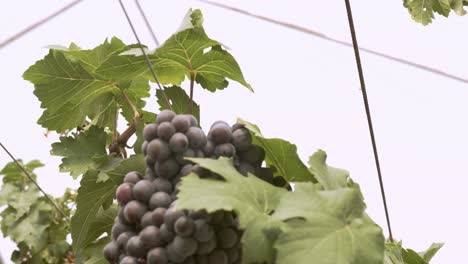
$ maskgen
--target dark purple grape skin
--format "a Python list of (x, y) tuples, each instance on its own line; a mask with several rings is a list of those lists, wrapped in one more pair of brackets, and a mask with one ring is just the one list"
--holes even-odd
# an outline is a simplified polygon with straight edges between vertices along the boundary
[(195, 252), (199, 255), (209, 254), (211, 252), (216, 248), (216, 238), (214, 235), (211, 239), (205, 242), (198, 242), (197, 248), (197, 252)]
[(177, 235), (182, 236), (180, 237), (185, 237), (189, 236), (193, 234), (195, 228), (194, 221), (191, 219), (185, 216), (178, 218), (174, 225), (174, 229)]
[(111, 263), (117, 261), (120, 255), (119, 248), (116, 242), (112, 241), (106, 245), (103, 250), (103, 254), (106, 259), (107, 260)]
[(196, 240), (202, 242), (206, 242), (213, 238), (214, 234), (214, 231), (211, 225), (209, 225), (205, 219), (198, 219), (194, 221), (195, 228), (195, 232), (193, 236)]
[(128, 255), (136, 257), (143, 257), (146, 255), (146, 251), (139, 236), (132, 236), (128, 241), (126, 247), (126, 251)]
[(215, 143), (210, 140), (208, 140), (206, 144), (203, 148), (204, 155), (207, 157), (212, 157), (210, 156), (214, 155)]
[(235, 123), (234, 126), (233, 124), (231, 129), (234, 133), (234, 131), (241, 128), (245, 128), (245, 125), (241, 123)]
[(163, 240), (162, 240), (159, 228), (155, 226), (147, 226), (140, 232), (139, 236), (142, 244), (145, 249), (149, 249), (157, 247), (163, 245)]
[(155, 188), (151, 181), (147, 180), (142, 180), (133, 186), (133, 195), (135, 199), (141, 202), (146, 203), (147, 203), (155, 191)]
[(147, 154), (147, 149), (148, 141), (144, 141), (142, 144), (141, 148), (142, 152), (146, 157)]
[(172, 151), (176, 153), (181, 153), (188, 149), (189, 145), (189, 141), (188, 137), (184, 134), (180, 132), (177, 132), (170, 138), (169, 143), (169, 147), (171, 150)]
[(191, 115), (187, 115), (190, 119), (190, 124), (192, 127), (196, 127), (198, 126), (198, 122), (196, 118), (194, 117), (196, 116)]
[(260, 147), (255, 145), (251, 145), (247, 150), (243, 152), (239, 152), (239, 156), (241, 160), (251, 164), (257, 165), (261, 165), (261, 163), (265, 158), (265, 151)]
[(146, 124), (143, 130), (143, 136), (146, 142), (147, 140), (148, 142), (158, 137), (157, 131), (158, 129), (158, 125), (154, 123)]
[(233, 263), (240, 259), (239, 258), (239, 257), (241, 253), (241, 248), (237, 246), (235, 247), (231, 247), (233, 248), (228, 249), (225, 251), (228, 258), (228, 262), (231, 263)]
[(148, 155), (146, 156), (145, 157), (145, 162), (148, 168), (149, 167), (154, 167), (154, 166), (156, 162), (156, 160), (152, 157)]
[(208, 255), (196, 255), (195, 259), (197, 264), (208, 264)]
[(172, 201), (172, 199), (168, 193), (164, 192), (157, 192), (153, 194), (150, 199), (149, 204), (150, 209), (155, 209), (159, 207), (166, 208), (168, 208)]
[(142, 179), (142, 175), (139, 172), (133, 171), (126, 174), (123, 181), (126, 183), (130, 183), (135, 184)]
[(124, 216), (127, 221), (132, 224), (136, 224), (140, 223), (141, 219), (148, 209), (146, 205), (138, 201), (134, 200), (131, 201), (125, 205), (124, 212)]
[(154, 139), (148, 143), (147, 150), (147, 156), (148, 156), (157, 161), (161, 162), (166, 160), (170, 157), (171, 153), (171, 152), (167, 143), (159, 139)]
[(168, 159), (167, 161), (161, 162), (156, 163), (155, 167), (155, 172), (157, 176), (169, 179), (173, 178), (179, 171), (180, 170), (180, 166), (175, 159)]
[(120, 207), (118, 212), (118, 216), (116, 218), (115, 222), (119, 222), (126, 225), (132, 225), (125, 219), (124, 212), (124, 207)]
[(234, 146), (235, 146), (237, 151), (246, 151), (252, 144), (252, 138), (248, 130), (244, 128), (243, 128), (235, 130), (232, 134), (232, 138), (231, 141)]
[(210, 130), (215, 126), (220, 124), (226, 126), (230, 127), (229, 126), (229, 125), (226, 121), (220, 120), (214, 122), (213, 123), (210, 128)]
[(203, 147), (207, 143), (207, 139), (205, 134), (202, 130), (201, 128), (195, 127), (190, 127), (185, 133), (190, 143), (190, 147), (196, 149)]
[(125, 232), (129, 231), (133, 231), (133, 228), (130, 226), (120, 222), (121, 221), (118, 221), (113, 224), (111, 232), (112, 233), (112, 237), (115, 241), (117, 239), (119, 235)]
[(225, 143), (218, 145), (215, 147), (214, 154), (217, 157), (221, 156), (228, 157), (233, 157), (236, 153), (235, 146), (230, 143)]
[(116, 198), (119, 204), (119, 205), (123, 206), (134, 199), (133, 190), (133, 184), (129, 183), (122, 183), (116, 190)]
[(174, 225), (177, 220), (185, 215), (183, 211), (177, 210), (176, 209), (172, 207), (173, 208), (168, 209), (165, 214), (164, 217), (164, 222), (169, 230), (172, 231), (174, 230)]
[(164, 216), (165, 214), (167, 209), (165, 208), (160, 207), (155, 209), (152, 212), (152, 222), (153, 222), (155, 226), (159, 227), (163, 224), (164, 220)]
[(120, 260), (119, 264), (139, 264), (137, 260), (137, 258), (130, 256), (126, 256), (121, 260)]
[(231, 129), (229, 125), (223, 123), (219, 123), (217, 124), (212, 126), (211, 131), (210, 129), (209, 135), (210, 139), (216, 144), (221, 144), (230, 142), (232, 135)]
[(217, 249), (216, 249), (208, 255), (209, 264), (228, 264), (228, 259), (226, 254), (223, 250)]
[(171, 242), (174, 238), (175, 236), (174, 232), (173, 232), (167, 227), (166, 223), (163, 223), (160, 228), (160, 234), (163, 241), (167, 243)]
[(127, 243), (130, 238), (137, 235), (135, 232), (131, 231), (128, 231), (121, 233), (116, 240), (117, 246), (118, 246), (120, 250), (124, 250)]
[(218, 231), (216, 235), (219, 247), (225, 249), (233, 247), (237, 243), (238, 239), (238, 235), (237, 234), (233, 229), (229, 228), (224, 228), (219, 231)]
[(158, 137), (166, 141), (167, 141), (176, 133), (176, 129), (175, 128), (171, 123), (172, 122), (164, 122), (158, 125), (157, 132)]
[(173, 243), (170, 243), (166, 248), (166, 253), (168, 257), (169, 261), (173, 262), (174, 263), (182, 263), (185, 259), (185, 257), (177, 252)]
[(170, 193), (173, 191), (173, 187), (171, 183), (171, 182), (164, 178), (159, 178), (161, 177), (154, 179), (152, 183), (155, 189), (155, 191)]
[(157, 247), (159, 248), (155, 248), (149, 251), (147, 255), (146, 264), (166, 264), (168, 263), (167, 252), (166, 254), (166, 249), (162, 247)]
[(186, 237), (176, 236), (173, 241), (172, 243), (177, 253), (185, 257), (191, 256), (191, 255), (195, 254), (195, 253), (197, 249), (197, 241), (194, 239), (190, 237)]
[(189, 148), (182, 153), (177, 153), (175, 156), (176, 161), (181, 165), (185, 165), (190, 164), (190, 161), (185, 159), (187, 157), (194, 157), (196, 156), (196, 152), (193, 149)]
[(212, 220), (211, 218), (210, 224), (217, 225), (221, 225), (224, 220), (224, 216), (225, 212), (223, 210), (219, 210), (212, 213)]
[(156, 122), (158, 124), (165, 122), (171, 122), (172, 120), (176, 115), (175, 113), (169, 110), (163, 110), (157, 115)]
[(191, 256), (189, 257), (182, 262), (181, 264), (198, 264), (195, 259), (194, 256)]
[(194, 166), (195, 165), (189, 164), (185, 164), (187, 165), (184, 165), (181, 169), (179, 173), (181, 176), (185, 176), (191, 173)]
[(175, 127), (176, 131), (184, 133), (188, 130), (192, 123), (193, 122), (190, 116), (188, 115), (178, 115), (174, 117), (171, 122), (174, 127)]
[(154, 225), (152, 217), (152, 211), (147, 211), (143, 216), (141, 220), (141, 224), (142, 228), (144, 228), (151, 225)]

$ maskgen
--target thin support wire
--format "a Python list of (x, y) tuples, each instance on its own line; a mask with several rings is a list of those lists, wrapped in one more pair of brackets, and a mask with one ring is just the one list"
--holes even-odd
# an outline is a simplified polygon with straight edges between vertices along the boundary
[(153, 28), (152, 28), (142, 7), (139, 2), (139, 0), (135, 0), (135, 2), (140, 13), (144, 20), (146, 26), (150, 32), (151, 35), (156, 45), (157, 48), (158, 46), (159, 48), (160, 44), (154, 32)]
[(4, 47), (18, 39), (24, 35), (45, 23), (52, 19), (71, 8), (82, 1), (83, 0), (77, 0), (68, 4), (56, 11), (45, 17), (34, 23), (17, 33), (5, 40), (0, 43), (0, 49)]
[(352, 12), (349, 0), (345, 0), (350, 31), (352, 38), (355, 56), (361, 87), (364, 103), (372, 144), (375, 161), (379, 180), (380, 187), (386, 218), (388, 228), (389, 232), (389, 240), (393, 242), (393, 236), (390, 222), (389, 211), (387, 205), (386, 197), (384, 187), (378, 154), (376, 141), (373, 126), (371, 117), (371, 113), (366, 89), (362, 65), (360, 57), (359, 50), (352, 14)]
[(137, 33), (131, 20), (123, 3), (122, 0), (119, 0), (120, 5), (130, 26), (135, 37), (138, 43), (140, 49), (142, 53), (150, 71), (158, 87), (161, 91), (163, 95), (164, 99), (168, 105), (170, 110), (172, 111), (173, 110), (164, 90), (161, 85), (158, 79), (154, 69), (150, 61), (148, 56), (145, 51), (142, 45)]
[[(242, 14), (251, 17), (285, 27), (307, 34), (312, 35), (325, 40), (344, 46), (353, 48), (353, 44), (345, 41), (330, 37), (323, 33), (314, 30), (290, 23), (271, 18), (264, 16), (252, 13), (248, 11), (238, 8), (224, 4), (207, 0), (198, 0), (198, 1), (221, 8)], [(396, 62), (409, 66), (441, 76), (457, 81), (468, 84), (468, 79), (446, 72), (436, 68), (418, 63), (402, 58), (391, 55), (378, 51), (363, 47), (358, 47), (361, 51)]]
[(8, 150), (0, 141), (0, 145), (3, 149), (10, 157), (16, 164), (26, 175), (29, 179), (42, 193), (45, 197), (56, 209), (64, 218), (67, 222), (70, 222), (69, 218), (67, 216), (53, 200), (47, 194), (27, 171)]

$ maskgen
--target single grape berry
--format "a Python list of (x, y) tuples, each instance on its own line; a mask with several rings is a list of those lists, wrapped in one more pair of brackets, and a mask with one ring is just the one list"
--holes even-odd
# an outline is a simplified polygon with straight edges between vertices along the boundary
[(150, 123), (152, 124), (146, 124), (143, 130), (143, 136), (145, 140), (149, 142), (150, 141), (158, 137), (157, 131), (158, 129), (158, 125), (154, 123)]
[(162, 110), (157, 116), (156, 120), (157, 124), (159, 124), (165, 122), (171, 122), (172, 120), (176, 115), (175, 113), (169, 110)]
[(176, 130), (176, 131), (184, 133), (188, 130), (192, 123), (193, 122), (191, 117), (188, 115), (177, 115), (171, 121)]
[(166, 253), (166, 249), (162, 247), (158, 247), (153, 249), (148, 252), (146, 260), (146, 264), (167, 264), (168, 262), (167, 254)]
[(186, 237), (176, 236), (173, 241), (172, 243), (176, 252), (181, 255), (185, 257), (191, 256), (191, 255), (195, 254), (195, 253), (197, 249), (197, 241), (194, 239), (190, 237)]
[(215, 145), (213, 141), (209, 140), (208, 140), (206, 144), (203, 148), (204, 155), (207, 157), (209, 157), (213, 155), (214, 155), (214, 153)]
[(139, 235), (142, 245), (145, 249), (149, 249), (157, 247), (163, 245), (163, 241), (160, 232), (159, 228), (155, 226), (147, 226), (141, 231)]
[(183, 211), (177, 210), (174, 208), (169, 208), (166, 212), (164, 216), (164, 222), (169, 230), (173, 231), (175, 222), (181, 217), (185, 215)]
[(218, 145), (215, 147), (214, 154), (217, 157), (223, 156), (226, 157), (233, 157), (236, 153), (235, 146), (230, 143), (225, 143)]
[(118, 260), (120, 254), (119, 249), (119, 248), (116, 242), (112, 241), (106, 245), (103, 250), (104, 257), (111, 263), (112, 263)]
[(153, 211), (147, 211), (143, 216), (141, 220), (141, 226), (144, 228), (151, 225), (156, 225), (153, 223), (152, 212)]
[(154, 180), (153, 181), (152, 183), (155, 189), (155, 191), (170, 193), (173, 191), (173, 187), (171, 183), (171, 182), (164, 178), (159, 178), (159, 177)]
[(148, 155), (147, 156), (151, 157), (151, 158), (160, 162), (167, 160), (170, 157), (171, 153), (168, 144), (163, 141), (159, 139), (154, 139), (148, 143), (147, 150)]
[(129, 183), (123, 183), (117, 188), (116, 193), (116, 198), (118, 202), (121, 206), (123, 206), (129, 202), (134, 199), (133, 194), (133, 184)]
[(214, 234), (214, 231), (211, 225), (209, 225), (205, 219), (198, 219), (194, 221), (195, 228), (195, 232), (193, 236), (196, 240), (202, 242), (206, 242), (213, 238)]
[(197, 252), (195, 252), (199, 255), (209, 254), (211, 252), (216, 248), (216, 238), (214, 235), (211, 239), (205, 242), (198, 242), (197, 248)]
[(166, 141), (168, 141), (176, 132), (176, 130), (174, 126), (169, 122), (164, 122), (158, 125), (157, 132), (158, 137)]
[(223, 228), (216, 234), (218, 241), (218, 246), (224, 249), (230, 248), (234, 246), (237, 242), (238, 240), (238, 236), (236, 232), (233, 229), (229, 228)]
[(142, 179), (142, 175), (138, 172), (134, 171), (127, 173), (124, 178), (124, 182), (126, 183), (130, 183), (135, 184)]
[(186, 151), (189, 146), (189, 140), (185, 134), (178, 132), (177, 132), (170, 138), (169, 142), (169, 146), (172, 151), (176, 153), (180, 153)]
[(201, 128), (195, 127), (190, 127), (185, 134), (186, 134), (187, 137), (190, 143), (190, 147), (196, 149), (203, 147), (207, 143), (207, 139), (204, 133)]
[(244, 128), (242, 128), (235, 130), (232, 134), (232, 143), (236, 148), (239, 151), (245, 151), (251, 146), (252, 142), (252, 138), (248, 130)]
[(180, 263), (184, 261), (185, 259), (184, 255), (181, 254), (177, 252), (173, 243), (171, 243), (166, 247), (166, 251), (169, 261), (173, 263)]
[(147, 180), (140, 180), (133, 188), (133, 195), (135, 199), (140, 201), (144, 203), (147, 203), (155, 191), (155, 188), (151, 181)]
[(209, 263), (210, 264), (228, 264), (228, 259), (226, 253), (222, 250), (218, 249), (215, 249), (214, 251), (210, 253), (208, 257)]
[(239, 153), (239, 155), (240, 159), (248, 163), (256, 165), (261, 165), (261, 163), (265, 158), (265, 151), (260, 147), (255, 145), (251, 145), (246, 151), (242, 152)]
[(152, 212), (152, 221), (155, 226), (159, 227), (163, 224), (164, 220), (164, 216), (166, 212), (167, 209), (162, 207), (161, 207), (154, 209)]
[(150, 199), (149, 204), (150, 209), (155, 209), (159, 207), (166, 208), (168, 208), (172, 201), (172, 199), (168, 193), (164, 192), (157, 192), (153, 194)]
[(177, 162), (176, 160), (171, 158), (163, 162), (160, 162), (156, 163), (155, 167), (155, 173), (160, 177), (167, 178), (165, 179), (170, 179), (174, 177), (178, 172), (180, 170), (180, 166)]
[(121, 260), (120, 260), (119, 264), (139, 264), (137, 260), (137, 258), (130, 256), (126, 256)]
[(165, 223), (161, 225), (160, 230), (160, 234), (163, 241), (167, 243), (172, 242), (175, 236), (175, 234), (171, 231), (170, 231)]
[(128, 241), (126, 247), (126, 251), (128, 255), (136, 257), (143, 257), (146, 255), (146, 251), (139, 236), (132, 236)]
[(136, 224), (140, 222), (142, 220), (141, 219), (148, 209), (146, 205), (138, 201), (134, 200), (126, 204), (124, 210), (124, 216), (127, 221), (132, 224)]
[(230, 142), (232, 135), (232, 134), (230, 126), (224, 123), (220, 123), (213, 125), (209, 133), (209, 136), (212, 141), (217, 144), (221, 144)]
[(126, 232), (121, 233), (116, 240), (117, 246), (118, 246), (120, 250), (124, 250), (127, 243), (130, 238), (137, 235), (135, 232), (130, 231), (126, 231)]
[(178, 236), (186, 237), (192, 235), (195, 228), (195, 226), (193, 220), (185, 216), (178, 218), (174, 225), (174, 229)]
[(134, 229), (130, 226), (125, 224), (120, 222), (121, 221), (118, 221), (114, 223), (111, 230), (112, 236), (113, 239), (115, 240), (121, 234), (127, 231), (131, 231)]

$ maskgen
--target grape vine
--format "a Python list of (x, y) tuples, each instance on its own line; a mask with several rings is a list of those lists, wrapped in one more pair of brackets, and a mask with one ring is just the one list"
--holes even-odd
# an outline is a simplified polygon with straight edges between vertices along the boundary
[[(227, 88), (232, 80), (253, 91), (245, 79), (237, 62), (221, 43), (208, 37), (203, 27), (203, 17), (200, 10), (190, 10), (178, 31), (148, 56), (160, 82), (164, 87), (151, 96), (151, 83), (156, 82), (136, 44), (126, 44), (115, 37), (92, 49), (83, 49), (74, 43), (65, 48), (52, 48), (46, 56), (27, 69), (23, 77), (34, 84), (34, 93), (40, 101), (43, 112), (37, 123), (48, 130), (62, 134), (59, 141), (52, 144), (51, 154), (62, 157), (60, 170), (81, 181), (78, 191), (66, 190), (65, 195), (53, 199), (72, 221), (67, 220), (54, 209), (12, 162), (0, 171), (3, 181), (0, 197), (2, 233), (17, 243), (17, 249), (10, 258), (15, 263), (208, 263), (212, 264), (235, 263), (338, 263), (368, 263), (405, 264), (428, 263), (442, 244), (433, 244), (427, 251), (420, 253), (402, 247), (401, 242), (385, 242), (382, 230), (365, 212), (366, 206), (358, 184), (351, 179), (347, 171), (327, 166), (325, 151), (319, 151), (311, 156), (306, 166), (297, 155), (297, 146), (283, 139), (264, 137), (258, 126), (239, 118), (236, 125), (217, 120), (206, 134), (200, 126), (200, 107), (181, 85), (186, 81), (212, 92)], [(158, 114), (146, 109), (146, 100), (156, 100), (159, 105)], [(42, 164), (37, 160), (22, 165), (31, 173)], [(124, 131), (118, 131), (118, 122), (127, 122)]]

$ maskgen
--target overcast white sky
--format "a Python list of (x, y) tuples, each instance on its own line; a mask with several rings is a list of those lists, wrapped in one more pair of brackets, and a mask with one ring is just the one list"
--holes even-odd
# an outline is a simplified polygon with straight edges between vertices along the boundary
[[(209, 36), (226, 44), (237, 59), (247, 80), (255, 90), (251, 95), (246, 88), (233, 84), (226, 90), (213, 94), (199, 90), (195, 92), (195, 100), (201, 104), (202, 125), (206, 128), (215, 120), (222, 119), (233, 123), (238, 116), (258, 124), (266, 136), (284, 138), (298, 145), (301, 158), (305, 159), (319, 148), (327, 151), (331, 165), (349, 170), (352, 176), (362, 187), (371, 217), (385, 229), (385, 221), (357, 73), (352, 49), (327, 42), (317, 38), (194, 1), (141, 1), (159, 38), (162, 42), (175, 31), (188, 8), (201, 8), (205, 17), (205, 27)], [(421, 251), (434, 242), (446, 242), (445, 246), (434, 259), (435, 264), (458, 263), (465, 258), (468, 215), (468, 176), (466, 172), (468, 141), (468, 85), (370, 55), (362, 53), (363, 62), (394, 234), (407, 246)], [(37, 170), (40, 184), (52, 195), (61, 195), (66, 186), (78, 187), (71, 177), (58, 172), (59, 157), (49, 156), (50, 144), (57, 140), (56, 136), (44, 137), (44, 129), (35, 123), (42, 111), (33, 92), (33, 86), (20, 77), (28, 67), (47, 53), (45, 46), (53, 44), (67, 45), (72, 41), (87, 49), (102, 43), (106, 37), (116, 36), (128, 43), (134, 43), (134, 38), (116, 0), (92, 1), (88, 0), (12, 44), (0, 50), (0, 65), (2, 80), (0, 91), (0, 139), (16, 156), (25, 160), (39, 159), (47, 165)], [(359, 42), (364, 46), (437, 67), (467, 78), (468, 17), (437, 18), (432, 26), (424, 27), (412, 21), (400, 0), (390, 1), (352, 1)], [(350, 40), (344, 1), (257, 1), (239, 0), (223, 2), (257, 13), (305, 26), (344, 40)], [(33, 1), (9, 1), (0, 11), (0, 41), (62, 6), (65, 1), (53, 0)], [(143, 42), (154, 48), (150, 36), (136, 10), (133, 1), (126, 1)], [(0, 251), (6, 260), (15, 246), (8, 239), (0, 238)], [(4, 153), (0, 153), (0, 167), (10, 161)], [(151, 98), (147, 109), (156, 110), (155, 98)]]

